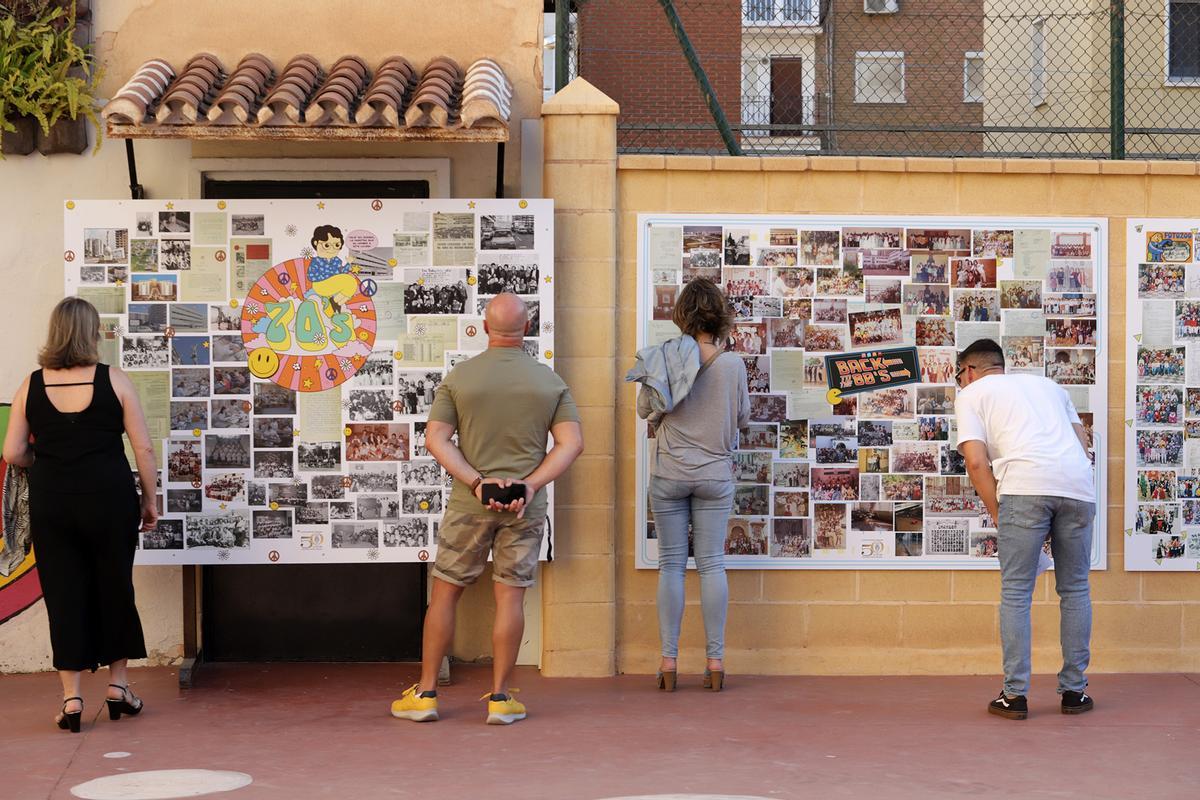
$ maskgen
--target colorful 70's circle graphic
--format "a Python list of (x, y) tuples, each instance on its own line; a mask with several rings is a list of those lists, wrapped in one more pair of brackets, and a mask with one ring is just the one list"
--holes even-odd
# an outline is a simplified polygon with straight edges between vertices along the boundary
[(268, 378), (287, 389), (304, 392), (324, 391), (337, 386), (354, 375), (370, 355), (376, 338), (377, 322), (373, 301), (363, 294), (357, 276), (347, 270), (313, 281), (309, 276), (328, 275), (331, 269), (345, 269), (338, 258), (322, 259), (324, 272), (313, 272), (313, 259), (298, 257), (273, 266), (253, 285), (242, 306), (241, 330), (248, 356), (248, 368), (257, 377)]

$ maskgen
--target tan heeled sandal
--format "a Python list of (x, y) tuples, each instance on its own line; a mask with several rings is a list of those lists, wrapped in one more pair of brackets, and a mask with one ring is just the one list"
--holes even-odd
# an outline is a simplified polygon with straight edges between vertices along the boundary
[(703, 683), (703, 688), (716, 692), (722, 691), (723, 687), (725, 674), (724, 670), (713, 670), (705, 669)]

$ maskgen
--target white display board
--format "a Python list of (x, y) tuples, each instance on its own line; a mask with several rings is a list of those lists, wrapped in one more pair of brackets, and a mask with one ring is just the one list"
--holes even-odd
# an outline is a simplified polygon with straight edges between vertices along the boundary
[(1200, 270), (1195, 248), (1200, 219), (1179, 219), (1131, 219), (1127, 221), (1126, 403), (1125, 538), (1125, 568), (1129, 570), (1162, 571), (1200, 570)]
[(165, 508), (158, 530), (142, 534), (137, 564), (425, 561), (434, 558), (437, 526), (449, 495), (450, 479), (423, 446), (428, 408), (446, 370), (486, 348), (482, 308), (495, 293), (512, 290), (527, 299), (533, 324), (525, 344), (528, 354), (553, 367), (553, 211), (549, 200), (364, 200), (236, 200), (66, 201), (65, 206), (65, 291), (91, 299), (102, 315), (101, 360), (126, 370), (139, 392), (156, 449)]
[[(1107, 409), (1105, 296), (1107, 224), (1105, 219), (642, 214), (638, 220), (639, 348), (679, 335), (671, 319), (675, 297), (684, 283), (699, 275), (717, 281), (729, 294), (737, 318), (731, 339), (746, 363), (751, 399), (751, 428), (741, 434), (735, 465), (734, 513), (728, 525), (726, 548), (729, 568), (806, 569), (997, 569), (995, 526), (972, 489), (954, 443), (955, 354), (977, 338), (992, 338), (1004, 345), (1009, 371), (1046, 374), (1066, 387), (1092, 436), (1098, 507), (1104, 509), (1105, 428)], [(826, 356), (915, 346), (920, 363), (921, 383), (852, 395), (830, 405), (824, 369)], [(647, 425), (639, 420), (636, 562), (641, 569), (657, 566), (657, 534), (648, 502)], [(1091, 566), (1105, 569), (1105, 514), (1096, 514)]]

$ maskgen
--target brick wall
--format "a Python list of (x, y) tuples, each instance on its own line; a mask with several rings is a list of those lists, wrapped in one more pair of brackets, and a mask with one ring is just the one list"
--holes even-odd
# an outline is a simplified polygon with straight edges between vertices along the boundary
[[(1109, 442), (1107, 506), (1108, 570), (1093, 573), (1094, 625), (1093, 666), (1096, 671), (1195, 671), (1200, 669), (1200, 574), (1127, 573), (1123, 569), (1123, 442), (1125, 346), (1125, 221), (1128, 216), (1193, 216), (1196, 163), (825, 157), (821, 158), (751, 158), (626, 155), (618, 160), (618, 375), (632, 364), (637, 328), (637, 213), (642, 212), (905, 214), (1104, 216), (1109, 219)], [(732, 571), (728, 633), (728, 667), (735, 673), (912, 674), (999, 673), (998, 574), (969, 572)], [(634, 390), (620, 384), (616, 412), (616, 657), (619, 671), (645, 673), (655, 669), (658, 649), (655, 601), (656, 571), (634, 569), (633, 545), (636, 487)], [(1038, 580), (1033, 613), (1035, 671), (1056, 672), (1060, 664), (1057, 600), (1051, 574)], [(690, 575), (682, 645), (682, 669), (699, 670), (704, 655), (695, 573)], [(560, 524), (560, 542), (573, 535)]]
[[(579, 74), (621, 105), (620, 124), (674, 123), (707, 126), (707, 130), (690, 133), (682, 131), (651, 132), (622, 130), (619, 141), (621, 148), (649, 148), (684, 150), (724, 149), (698, 85), (660, 4), (652, 0), (606, 0), (581, 3), (578, 10), (579, 48)], [(741, 8), (739, 0), (676, 3), (683, 23), (717, 97), (731, 123), (738, 125), (740, 114)]]
[[(916, 125), (980, 125), (983, 118), (983, 103), (963, 103), (962, 63), (966, 51), (983, 51), (983, 0), (902, 0), (898, 14), (865, 15), (862, 0), (832, 0), (826, 30), (832, 29), (834, 43), (832, 88), (825, 59), (818, 57), (818, 93), (832, 92), (832, 122), (836, 125), (878, 125), (890, 123)], [(914, 149), (914, 136), (920, 136), (920, 149), (927, 152), (968, 153), (982, 150), (982, 134), (955, 134), (836, 131), (836, 151), (888, 153)], [(906, 68), (906, 102), (902, 104), (855, 103), (855, 53), (859, 51), (904, 51)], [(819, 103), (819, 120), (830, 123), (828, 99)], [(827, 53), (826, 32), (818, 36), (817, 54)]]

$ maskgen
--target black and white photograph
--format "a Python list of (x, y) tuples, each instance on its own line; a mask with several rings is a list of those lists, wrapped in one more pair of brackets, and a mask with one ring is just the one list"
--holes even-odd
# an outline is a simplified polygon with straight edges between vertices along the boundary
[(142, 533), (142, 548), (150, 550), (182, 550), (184, 546), (184, 519), (159, 519), (154, 529)]
[(435, 371), (403, 371), (396, 374), (396, 399), (400, 404), (402, 414), (408, 415), (427, 414), (432, 406), (436, 391), (442, 381), (442, 373)]
[(445, 484), (444, 477), (445, 473), (439, 464), (433, 459), (415, 459), (401, 464), (401, 478), (404, 486), (422, 487), (439, 487)]
[(252, 514), (253, 524), (253, 539), (286, 539), (293, 537), (292, 518), (291, 510), (254, 510)]
[(146, 369), (155, 368), (160, 369), (170, 366), (170, 348), (167, 337), (161, 335), (149, 336), (122, 336), (122, 355), (121, 368), (126, 369)]
[(403, 517), (394, 522), (381, 524), (383, 547), (406, 547), (423, 548), (429, 546), (429, 521), (427, 517)]
[(229, 511), (209, 514), (192, 514), (185, 517), (186, 548), (202, 547), (231, 548), (249, 547), (250, 538), (250, 511), (246, 509), (237, 509)]
[(298, 468), (302, 471), (311, 471), (341, 469), (341, 441), (311, 442), (299, 441), (296, 447)]
[(198, 512), (202, 510), (203, 494), (202, 489), (191, 488), (181, 489), (167, 488), (165, 492), (166, 496), (166, 513), (187, 513)]
[(378, 524), (373, 522), (334, 522), (331, 527), (331, 546), (336, 549), (376, 549), (379, 545), (379, 533)]
[(254, 383), (253, 392), (253, 409), (255, 415), (294, 415), (296, 411), (296, 393), (273, 382)]
[(249, 434), (234, 434), (230, 435), (216, 434), (205, 434), (205, 467), (209, 469), (220, 468), (239, 468), (246, 469), (251, 467), (251, 451)]
[(158, 223), (157, 232), (161, 234), (176, 234), (189, 233), (191, 229), (190, 212), (169, 210), (158, 213)]
[(482, 256), (477, 263), (478, 269), (478, 277), (477, 292), (484, 295), (494, 295), (502, 293), (511, 293), (521, 295), (536, 295), (539, 288), (539, 269), (534, 256), (524, 259), (490, 259), (486, 256)]
[(99, 265), (122, 264), (128, 263), (130, 255), (129, 248), (129, 236), (128, 229), (102, 228), (89, 228), (84, 230), (83, 247), (83, 265)]
[(348, 393), (348, 414), (350, 420), (358, 422), (370, 422), (391, 421), (394, 417), (394, 409), (395, 397), (390, 389), (351, 389)]
[(357, 518), (361, 520), (396, 520), (399, 516), (400, 498), (394, 493), (374, 495), (359, 495), (356, 499)]
[(223, 305), (209, 304), (209, 331), (227, 332), (240, 331), (240, 312)]
[(295, 419), (290, 417), (255, 417), (253, 424), (253, 447), (258, 448), (288, 448), (292, 447)]
[(330, 520), (351, 520), (355, 519), (355, 504), (351, 501), (334, 501), (329, 503), (329, 514)]
[(348, 385), (354, 387), (391, 387), (394, 382), (394, 356), (390, 350), (383, 352), (373, 352), (349, 381)]
[(725, 231), (723, 242), (723, 254), (724, 264), (730, 266), (750, 266), (750, 232), (746, 230), (731, 229)]
[(293, 450), (255, 450), (254, 455), (254, 477), (268, 479), (294, 478)]
[(535, 248), (535, 219), (533, 215), (480, 215), (480, 250), (530, 250)]
[(336, 500), (344, 498), (346, 490), (345, 484), (348, 480), (340, 474), (313, 475), (309, 480), (310, 486), (310, 497), (315, 500)]
[(190, 431), (194, 429), (206, 429), (210, 427), (208, 423), (208, 402), (203, 400), (197, 401), (170, 401), (170, 426), (172, 431)]
[(206, 333), (208, 329), (208, 308), (205, 304), (189, 303), (174, 303), (169, 307), (168, 316), (170, 325), (176, 334), (191, 333)]
[(263, 236), (265, 233), (265, 219), (264, 215), (258, 214), (233, 214), (231, 218), (231, 234), (234, 236)]
[(401, 494), (402, 498), (402, 507), (403, 513), (408, 515), (421, 514), (441, 514), (443, 510), (442, 503), (442, 490), (404, 489)]
[(159, 249), (159, 264), (162, 269), (170, 271), (183, 271), (191, 269), (191, 244), (189, 240), (183, 239), (161, 239)]
[(372, 492), (398, 492), (398, 483), (397, 466), (393, 463), (350, 463), (348, 471), (349, 491), (353, 493)]
[(405, 285), (404, 294), (404, 309), (406, 314), (467, 314), (468, 286), (469, 269), (405, 269), (404, 274)]
[(156, 226), (153, 212), (136, 212), (136, 232), (138, 236), (153, 236), (156, 231)]
[(80, 275), (81, 283), (86, 284), (104, 284), (107, 279), (107, 271), (105, 266), (91, 266), (85, 265), (80, 268)]
[(267, 483), (259, 481), (247, 481), (247, 501), (249, 506), (265, 506), (267, 503)]
[(295, 507), (308, 502), (307, 484), (296, 482), (287, 482), (283, 483), (268, 483), (268, 501), (279, 506)]

